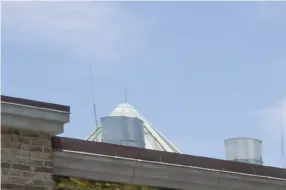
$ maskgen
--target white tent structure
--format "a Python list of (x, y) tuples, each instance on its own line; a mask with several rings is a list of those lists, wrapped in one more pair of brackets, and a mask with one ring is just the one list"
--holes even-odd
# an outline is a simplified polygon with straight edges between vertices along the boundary
[[(109, 115), (110, 116), (121, 116), (135, 118), (142, 120), (144, 125), (144, 130), (145, 148), (154, 150), (171, 152), (180, 153), (181, 153), (177, 148), (162, 135), (142, 116), (134, 109), (134, 107), (129, 104), (125, 103), (122, 103), (117, 106)], [(87, 138), (88, 141), (92, 141), (101, 142), (101, 126), (98, 126), (96, 130)]]

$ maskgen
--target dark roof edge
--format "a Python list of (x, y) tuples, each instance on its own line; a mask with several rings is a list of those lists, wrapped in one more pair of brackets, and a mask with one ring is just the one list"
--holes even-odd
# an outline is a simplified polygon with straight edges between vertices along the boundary
[(205, 168), (210, 169), (221, 170), (240, 173), (249, 174), (260, 176), (275, 177), (275, 178), (286, 179), (286, 169), (268, 166), (263, 166), (231, 161), (205, 157), (189, 155), (159, 151), (117, 145), (98, 142), (89, 141), (69, 138), (63, 137), (52, 137), (52, 148), (55, 150), (66, 150), (106, 155), (113, 156), (130, 158), (165, 163), (182, 165), (187, 166), (191, 166)]
[(41, 108), (50, 109), (59, 111), (70, 112), (70, 106), (61, 105), (57, 104), (43, 102), (32, 100), (20, 98), (13, 97), (2, 95), (1, 96), (1, 102), (4, 102), (18, 104), (23, 105), (36, 107)]

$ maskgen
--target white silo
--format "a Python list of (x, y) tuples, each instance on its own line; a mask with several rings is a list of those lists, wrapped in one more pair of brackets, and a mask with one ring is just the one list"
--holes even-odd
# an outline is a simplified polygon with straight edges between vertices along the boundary
[(230, 138), (232, 139), (228, 139), (223, 143), (225, 143), (226, 159), (229, 160), (240, 162), (248, 163), (250, 164), (263, 165), (262, 154), (262, 141), (257, 139), (249, 138)]
[(101, 118), (102, 135), (101, 138), (102, 138), (102, 142), (120, 145), (127, 146), (137, 147), (141, 148), (145, 148), (144, 131), (144, 125), (143, 121), (137, 118), (132, 117), (120, 116), (109, 116)]

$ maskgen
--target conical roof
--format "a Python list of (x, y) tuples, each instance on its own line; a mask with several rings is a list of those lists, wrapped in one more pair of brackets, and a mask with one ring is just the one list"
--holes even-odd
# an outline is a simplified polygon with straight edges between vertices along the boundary
[[(139, 114), (132, 105), (126, 103), (122, 103), (117, 106), (109, 115), (110, 116), (123, 116), (137, 118), (142, 120), (144, 124), (144, 128), (145, 142), (146, 145), (145, 148), (150, 149), (161, 151), (173, 152), (177, 153), (181, 153), (177, 148), (162, 135), (152, 126), (150, 122), (147, 121), (144, 117)], [(92, 141), (101, 142), (101, 128), (99, 125), (96, 130), (87, 138), (87, 140)]]

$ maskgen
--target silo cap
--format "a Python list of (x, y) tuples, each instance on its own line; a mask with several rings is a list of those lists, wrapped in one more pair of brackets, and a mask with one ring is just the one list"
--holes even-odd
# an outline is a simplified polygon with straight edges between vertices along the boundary
[(122, 103), (118, 105), (109, 115), (110, 116), (122, 116), (129, 117), (138, 118), (136, 111), (132, 105), (126, 103)]

